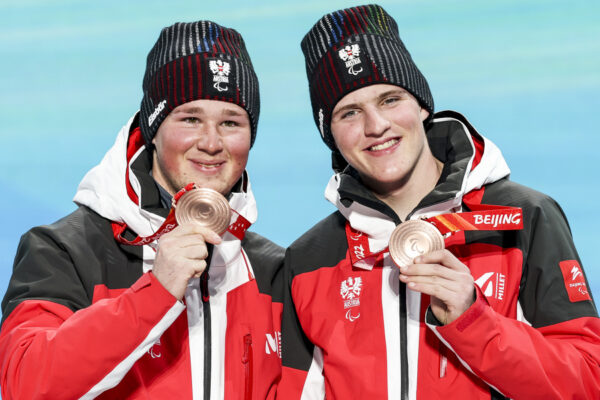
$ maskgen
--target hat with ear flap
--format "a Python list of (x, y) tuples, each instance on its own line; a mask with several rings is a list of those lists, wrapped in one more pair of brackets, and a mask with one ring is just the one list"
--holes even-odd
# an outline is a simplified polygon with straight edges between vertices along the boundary
[(301, 45), (305, 58), (313, 115), (323, 140), (332, 151), (337, 150), (330, 128), (332, 112), (335, 106), (344, 96), (353, 91), (372, 84), (390, 84), (400, 86), (412, 94), (431, 117), (434, 110), (434, 102), (427, 81), (415, 64), (400, 38), (396, 21), (379, 5), (365, 5), (345, 9), (326, 14), (312, 27), (302, 40)]
[(260, 107), (258, 80), (254, 70), (242, 36), (235, 30), (221, 26), (211, 21), (197, 21), (189, 23), (176, 23), (162, 30), (156, 43), (148, 54), (146, 71), (143, 82), (143, 97), (140, 108), (140, 126), (142, 135), (147, 145), (151, 145), (158, 128), (170, 112), (181, 104), (200, 99), (218, 100), (234, 103), (245, 109), (249, 117), (251, 128), (251, 145), (255, 139)]

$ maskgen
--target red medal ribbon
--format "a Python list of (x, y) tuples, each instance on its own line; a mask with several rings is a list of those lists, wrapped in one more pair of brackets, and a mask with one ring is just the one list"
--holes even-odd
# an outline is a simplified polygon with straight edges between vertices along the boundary
[[(165, 234), (173, 230), (178, 224), (175, 215), (175, 209), (178, 201), (184, 194), (197, 188), (194, 183), (190, 183), (173, 196), (173, 204), (164, 222), (154, 234), (144, 237), (138, 236), (132, 240), (125, 239), (122, 235), (128, 227), (125, 223), (111, 222), (114, 237), (118, 242), (129, 245), (145, 245), (153, 242)], [(241, 240), (245, 237), (245, 233), (251, 224), (245, 217), (233, 210), (232, 210), (237, 216), (235, 220), (228, 226), (227, 230), (237, 238)]]
[(480, 204), (470, 206), (474, 211), (470, 212), (452, 213), (435, 216), (423, 220), (433, 224), (439, 230), (442, 235), (452, 232), (461, 231), (488, 230), (519, 230), (523, 229), (522, 209), (517, 207), (497, 206)]
[[(424, 219), (423, 220), (429, 222), (439, 230), (442, 235), (459, 231), (473, 231), (478, 230), (482, 231), (501, 230), (519, 230), (523, 229), (523, 216), (522, 209), (517, 207), (477, 204), (469, 204), (468, 206), (474, 211), (457, 213), (448, 213)], [(367, 235), (351, 227), (348, 221), (346, 223), (346, 233), (348, 244), (350, 258), (353, 265), (362, 260), (377, 256), (390, 250), (387, 247), (378, 252), (371, 253)]]
[(371, 253), (368, 239), (368, 235), (351, 227), (350, 223), (347, 221), (345, 226), (348, 243), (349, 252), (352, 264), (353, 265), (360, 261), (371, 257), (375, 257), (388, 251), (387, 247), (380, 251), (379, 252)]

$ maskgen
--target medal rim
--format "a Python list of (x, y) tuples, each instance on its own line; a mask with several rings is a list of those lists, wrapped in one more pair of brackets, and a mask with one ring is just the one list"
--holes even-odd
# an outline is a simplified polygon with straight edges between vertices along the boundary
[[(221, 193), (209, 188), (196, 188), (183, 194), (176, 204), (175, 211), (175, 216), (176, 220), (179, 225), (194, 220), (202, 225), (214, 231), (219, 234), (223, 234), (229, 225), (232, 211), (228, 201)], [(210, 218), (205, 220), (194, 218), (186, 214), (190, 208), (199, 202), (207, 204), (215, 211), (214, 219)]]
[(443, 235), (431, 223), (421, 220), (408, 220), (396, 226), (391, 235), (388, 246), (390, 255), (392, 259), (397, 266), (404, 266), (410, 264), (416, 256), (411, 258), (404, 250), (400, 243), (393, 243), (398, 241), (401, 234), (411, 230), (423, 233), (429, 238), (432, 245), (431, 249), (426, 254), (430, 252), (443, 249), (445, 247)]

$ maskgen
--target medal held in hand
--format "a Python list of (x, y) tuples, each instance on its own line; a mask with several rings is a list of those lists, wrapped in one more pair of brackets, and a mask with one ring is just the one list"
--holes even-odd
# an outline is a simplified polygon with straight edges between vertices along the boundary
[(389, 242), (389, 249), (390, 255), (396, 265), (401, 266), (412, 264), (415, 257), (445, 248), (444, 247), (444, 239), (441, 233), (431, 223), (420, 220), (409, 220), (397, 226), (391, 234)]
[(130, 245), (146, 245), (154, 243), (163, 235), (175, 229), (178, 225), (193, 221), (221, 235), (228, 232), (240, 240), (244, 239), (246, 230), (250, 227), (251, 223), (243, 216), (231, 208), (226, 198), (218, 192), (207, 188), (198, 188), (192, 182), (173, 196), (173, 204), (165, 220), (155, 233), (149, 236), (138, 236), (131, 240), (122, 237), (128, 226), (124, 223), (112, 222), (113, 235), (118, 242)]
[(222, 195), (214, 190), (207, 188), (198, 188), (184, 193), (178, 200), (175, 210), (175, 217), (179, 225), (193, 221), (221, 235), (228, 227), (231, 219), (231, 208), (226, 198)]
[(382, 253), (388, 251), (395, 264), (400, 267), (412, 264), (415, 258), (445, 248), (445, 241), (444, 237), (459, 231), (485, 231), (508, 230), (523, 230), (523, 212), (521, 208), (517, 207), (471, 203), (465, 202), (472, 211), (442, 214), (424, 219), (408, 220), (396, 226), (391, 234), (387, 248), (373, 252), (371, 251), (367, 235), (351, 227), (349, 222), (346, 223), (346, 232), (352, 265), (364, 269), (372, 269), (373, 262), (364, 264), (364, 260), (375, 258)]

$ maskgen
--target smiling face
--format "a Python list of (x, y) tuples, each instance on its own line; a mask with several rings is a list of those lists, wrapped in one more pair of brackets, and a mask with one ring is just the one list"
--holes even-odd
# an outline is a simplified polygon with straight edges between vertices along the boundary
[(364, 183), (378, 195), (387, 195), (403, 187), (412, 179), (417, 180), (422, 176), (428, 175), (425, 169), (430, 167), (433, 160), (424, 131), (423, 122), (429, 114), (410, 93), (398, 86), (386, 84), (375, 84), (350, 92), (337, 103), (332, 114), (331, 129), (336, 145), (348, 163), (357, 170)]
[(172, 195), (193, 181), (197, 186), (214, 189), (224, 195), (228, 194), (241, 176), (247, 164), (251, 138), (251, 126), (247, 112), (240, 106), (222, 101), (201, 99), (186, 103), (175, 108), (165, 119), (160, 126), (153, 140), (155, 147), (152, 172), (154, 179)]

